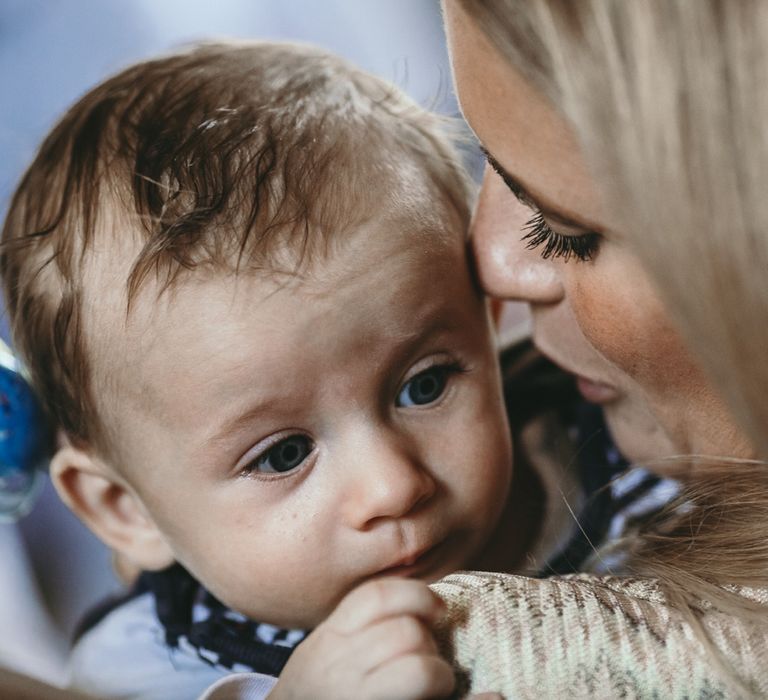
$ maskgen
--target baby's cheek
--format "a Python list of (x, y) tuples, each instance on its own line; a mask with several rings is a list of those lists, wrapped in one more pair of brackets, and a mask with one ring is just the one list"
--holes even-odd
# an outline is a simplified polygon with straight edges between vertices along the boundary
[(491, 383), (479, 382), (456, 396), (455, 410), (443, 415), (439, 423), (439, 434), (435, 435), (432, 447), (433, 468), (440, 471), (444, 480), (450, 481), (452, 490), (463, 500), (477, 502), (471, 507), (480, 506), (494, 494), (503, 493), (510, 478), (511, 462), (511, 451), (509, 429), (500, 396)]
[[(502, 401), (483, 401), (481, 409), (475, 420), (474, 425), (478, 426), (474, 445), (476, 458), (474, 467), (476, 470), (474, 482), (477, 492), (476, 497), (487, 502), (482, 506), (492, 511), (505, 501), (512, 477), (512, 449), (510, 431)], [(466, 440), (472, 439), (467, 435)]]

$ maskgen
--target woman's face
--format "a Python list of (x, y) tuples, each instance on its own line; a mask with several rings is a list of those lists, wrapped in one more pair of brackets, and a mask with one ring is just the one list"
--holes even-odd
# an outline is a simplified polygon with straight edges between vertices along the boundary
[(454, 2), (445, 3), (447, 31), (456, 84), (463, 112), (490, 157), (473, 224), (473, 241), (482, 284), (492, 296), (530, 303), (535, 344), (561, 367), (575, 375), (584, 398), (604, 406), (606, 418), (620, 449), (631, 459), (639, 460), (674, 454), (749, 456), (750, 450), (679, 337), (611, 212), (604, 209), (571, 130), (549, 105), (501, 56)]

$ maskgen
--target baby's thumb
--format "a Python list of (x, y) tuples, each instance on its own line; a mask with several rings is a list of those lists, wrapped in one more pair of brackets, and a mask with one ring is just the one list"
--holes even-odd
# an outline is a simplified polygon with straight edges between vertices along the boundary
[(503, 696), (499, 693), (495, 692), (483, 692), (485, 693), (476, 694), (468, 697), (466, 700), (504, 700)]

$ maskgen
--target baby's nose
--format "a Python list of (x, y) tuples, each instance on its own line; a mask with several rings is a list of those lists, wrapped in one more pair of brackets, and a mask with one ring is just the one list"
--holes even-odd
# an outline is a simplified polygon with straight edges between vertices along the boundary
[(348, 525), (358, 530), (368, 530), (381, 520), (402, 518), (415, 510), (432, 497), (436, 490), (436, 482), (429, 470), (406, 445), (398, 442), (397, 435), (384, 438), (378, 438), (366, 441), (364, 449), (359, 449), (357, 456), (348, 468), (348, 484), (342, 506), (343, 516)]

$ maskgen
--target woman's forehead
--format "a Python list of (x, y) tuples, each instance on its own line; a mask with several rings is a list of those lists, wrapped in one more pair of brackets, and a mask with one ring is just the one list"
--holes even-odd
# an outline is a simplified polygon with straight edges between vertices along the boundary
[(483, 147), (507, 175), (542, 209), (561, 211), (573, 218), (594, 222), (604, 221), (593, 182), (575, 135), (567, 123), (538, 91), (526, 81), (522, 74), (508, 63), (471, 19), (454, 3), (446, 3), (446, 23), (449, 47), (456, 88), (463, 114)]

